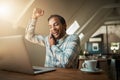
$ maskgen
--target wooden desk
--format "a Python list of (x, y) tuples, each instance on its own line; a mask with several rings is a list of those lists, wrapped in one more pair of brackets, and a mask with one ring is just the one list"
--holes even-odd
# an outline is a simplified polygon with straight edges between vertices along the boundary
[(109, 80), (108, 76), (103, 72), (104, 73), (99, 73), (95, 74), (82, 72), (80, 70), (76, 69), (64, 69), (58, 68), (57, 70), (52, 72), (41, 74), (36, 75), (32, 75), (20, 73), (11, 72), (5, 71), (0, 71), (0, 80)]

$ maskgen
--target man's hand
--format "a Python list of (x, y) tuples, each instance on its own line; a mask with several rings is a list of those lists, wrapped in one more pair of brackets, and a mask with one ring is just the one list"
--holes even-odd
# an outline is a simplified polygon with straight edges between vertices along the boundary
[(32, 16), (32, 19), (37, 19), (39, 17), (44, 15), (44, 10), (43, 10), (39, 8), (34, 8)]
[(52, 34), (50, 34), (49, 38), (49, 42), (50, 46), (55, 45), (56, 44), (56, 40)]

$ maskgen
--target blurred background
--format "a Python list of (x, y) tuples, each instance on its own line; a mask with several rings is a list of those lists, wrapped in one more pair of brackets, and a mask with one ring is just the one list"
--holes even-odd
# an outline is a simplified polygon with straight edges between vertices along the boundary
[(120, 43), (120, 0), (0, 0), (0, 38), (1, 36), (20, 35), (24, 35), (26, 26), (27, 26), (31, 18), (31, 15), (34, 8), (37, 7), (43, 9), (45, 12), (44, 16), (43, 16), (38, 20), (37, 25), (35, 32), (37, 34), (48, 35), (49, 33), (49, 31), (47, 19), (51, 14), (58, 14), (62, 16), (66, 19), (67, 25), (67, 33), (70, 34), (79, 34), (82, 50), (88, 52), (86, 53), (95, 54), (102, 54), (119, 53), (120, 51), (120, 47), (119, 49)]

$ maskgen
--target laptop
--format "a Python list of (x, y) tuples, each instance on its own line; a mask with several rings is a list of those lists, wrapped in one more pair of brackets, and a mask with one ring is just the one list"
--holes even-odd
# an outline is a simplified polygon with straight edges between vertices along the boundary
[[(28, 49), (26, 48), (24, 36), (20, 35), (13, 35), (15, 36), (10, 36), (0, 37), (0, 70), (4, 70), (18, 72), (30, 74), (34, 74), (43, 73), (47, 72), (54, 71), (57, 69), (52, 67), (47, 67), (33, 66), (30, 60), (30, 55), (29, 57)], [(40, 56), (41, 58), (46, 56)], [(43, 54), (42, 52), (41, 54)]]

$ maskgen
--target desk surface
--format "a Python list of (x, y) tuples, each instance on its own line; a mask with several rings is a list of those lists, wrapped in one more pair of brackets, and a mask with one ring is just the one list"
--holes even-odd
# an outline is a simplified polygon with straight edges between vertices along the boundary
[(55, 71), (46, 73), (34, 75), (25, 74), (21, 73), (10, 72), (6, 71), (0, 71), (0, 80), (109, 80), (108, 76), (104, 73), (105, 72), (95, 74), (94, 72), (94, 74), (90, 73), (81, 72), (80, 70), (76, 69), (63, 69), (59, 68)]

